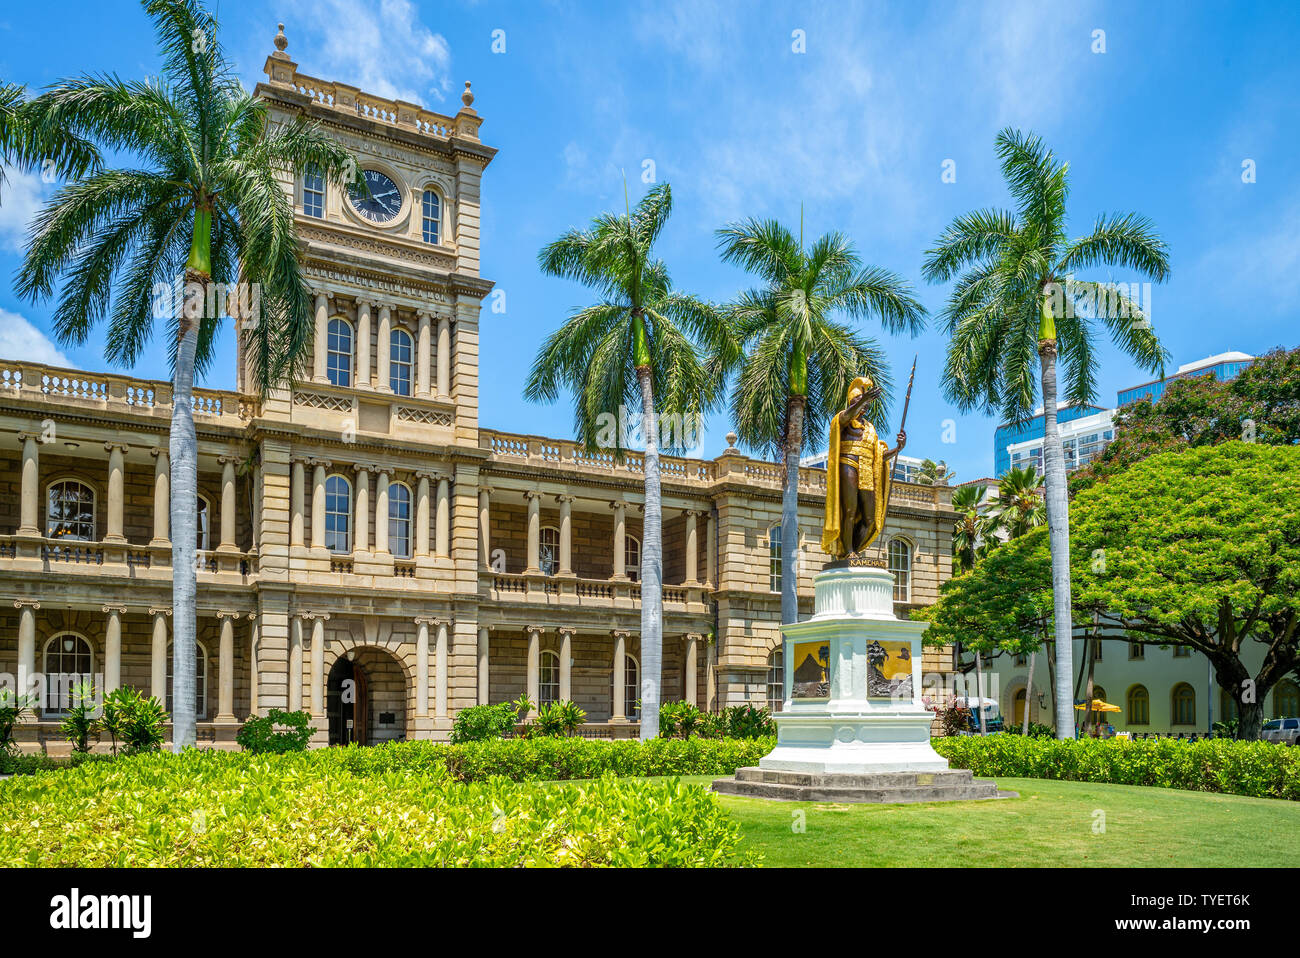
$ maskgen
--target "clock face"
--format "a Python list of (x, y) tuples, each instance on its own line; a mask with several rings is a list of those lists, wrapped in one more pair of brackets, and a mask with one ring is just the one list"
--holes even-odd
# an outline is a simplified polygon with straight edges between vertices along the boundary
[(365, 218), (376, 223), (386, 223), (395, 218), (401, 210), (402, 200), (398, 187), (391, 178), (380, 172), (373, 170), (363, 170), (364, 181), (370, 192), (368, 196), (359, 183), (349, 189), (352, 206)]

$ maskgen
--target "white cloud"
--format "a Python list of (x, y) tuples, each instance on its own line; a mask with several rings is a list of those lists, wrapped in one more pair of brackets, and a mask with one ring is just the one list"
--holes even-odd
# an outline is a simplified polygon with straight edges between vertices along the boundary
[(71, 367), (72, 364), (46, 335), (23, 316), (0, 308), (0, 357), (27, 361), (62, 367)]
[(363, 0), (294, 0), (286, 24), (290, 55), (310, 75), (355, 85), (365, 92), (392, 99), (425, 104), (432, 98), (442, 101), (451, 87), (451, 53), (446, 39), (420, 22), (418, 11), (409, 0), (382, 0), (377, 4)]
[(20, 252), (24, 250), (27, 227), (44, 202), (47, 188), (37, 172), (25, 172), (6, 165), (4, 169), (4, 180), (0, 187), (0, 247), (11, 251)]

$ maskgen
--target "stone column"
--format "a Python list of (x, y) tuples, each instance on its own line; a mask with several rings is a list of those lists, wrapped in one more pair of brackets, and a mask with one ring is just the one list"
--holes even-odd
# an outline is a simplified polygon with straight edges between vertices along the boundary
[(387, 305), (380, 305), (379, 310), (379, 317), (377, 329), (377, 381), (374, 387), (381, 392), (392, 393), (390, 369), (391, 351), (391, 307)]
[(415, 538), (414, 548), (416, 558), (428, 557), (429, 552), (430, 498), (430, 484), (431, 474), (424, 471), (417, 473), (418, 479), (415, 508)]
[(260, 643), (260, 629), (256, 613), (250, 613), (248, 617), (250, 622), (249, 631), (250, 638), (249, 647), (250, 698), (249, 715), (254, 716), (260, 715), (260, 674), (259, 665)]
[(490, 631), (488, 627), (482, 625), (478, 631), (477, 656), (477, 693), (476, 704), (481, 705), (489, 704), (490, 691), (489, 672), (490, 648)]
[(153, 619), (153, 626), (151, 652), (151, 695), (165, 705), (166, 699), (166, 680), (168, 660), (168, 643), (169, 639), (167, 617), (172, 614), (172, 609), (150, 608), (149, 612)]
[(123, 527), (124, 513), (124, 453), (128, 447), (124, 444), (112, 442), (105, 442), (104, 447), (109, 453), (107, 520), (105, 542), (124, 543)]
[(622, 580), (627, 578), (626, 569), (626, 543), (625, 538), (626, 524), (625, 520), (626, 504), (622, 501), (616, 501), (611, 503), (614, 513), (614, 528), (613, 545), (614, 573), (613, 578)]
[(328, 308), (329, 294), (319, 290), (315, 295), (314, 324), (314, 352), (312, 381), (319, 383), (327, 383), (327, 346)]
[(438, 398), (450, 398), (450, 361), (451, 357), (450, 320), (446, 315), (438, 318), (436, 359), (437, 365), (437, 383), (436, 388)]
[(326, 460), (313, 459), (312, 521), (311, 544), (312, 549), (325, 549), (325, 496), (326, 468), (329, 464)]
[(318, 719), (325, 716), (325, 684), (324, 665), (325, 643), (325, 622), (329, 617), (329, 613), (317, 613), (312, 618), (311, 658), (312, 672), (311, 699), (310, 698), (312, 719)]
[(252, 466), (251, 475), (253, 505), (252, 512), (252, 539), (251, 552), (258, 553), (266, 499), (263, 482), (262, 468), (259, 462)]
[(355, 474), (355, 505), (354, 553), (364, 553), (369, 551), (369, 526), (370, 522), (369, 503), (369, 487), (370, 467), (358, 464), (354, 466)]
[(715, 523), (711, 509), (706, 515), (705, 549), (706, 553), (706, 580), (710, 588), (717, 588), (716, 565)]
[(107, 617), (105, 631), (105, 648), (102, 692), (107, 695), (121, 686), (121, 616), (126, 613), (126, 608), (121, 606), (104, 606), (103, 611)]
[(288, 676), (288, 712), (301, 710), (304, 671), (303, 648), (303, 613), (293, 617), (290, 633)]
[(560, 505), (560, 522), (559, 565), (558, 574), (566, 576), (573, 574), (572, 561), (572, 526), (571, 507), (574, 497), (569, 495), (560, 495), (556, 497)]
[(560, 662), (559, 689), (559, 699), (563, 701), (572, 701), (571, 686), (572, 640), (575, 630), (566, 628), (559, 628), (560, 644), (559, 656)]
[(535, 574), (540, 572), (540, 502), (541, 494), (533, 489), (523, 493), (528, 502), (527, 525), (527, 564), (525, 570), (525, 574)]
[(490, 488), (481, 488), (478, 497), (480, 556), (480, 567), (485, 570), (490, 569), (491, 563), (490, 540)]
[(35, 613), (40, 607), (39, 601), (24, 599), (16, 599), (13, 604), (19, 611), (18, 644), (18, 694), (25, 695), (29, 693), (28, 684), (36, 671), (36, 632)]
[(430, 388), (431, 368), (431, 321), (430, 314), (426, 311), (421, 311), (417, 313), (418, 318), (416, 388), (416, 395), (420, 397), (428, 397), (431, 392)]
[(222, 466), (222, 476), (220, 518), (220, 543), (217, 550), (224, 551), (238, 551), (235, 541), (236, 529), (236, 475), (235, 466), (237, 459), (232, 456), (223, 456), (218, 459)]
[(686, 638), (685, 659), (684, 663), (683, 700), (693, 705), (697, 705), (697, 688), (696, 675), (698, 664), (698, 647), (701, 636), (697, 634), (688, 634)]
[(445, 719), (447, 715), (448, 681), (448, 647), (449, 621), (445, 619), (437, 620), (437, 641), (435, 657), (435, 716), (440, 719)]
[(697, 526), (698, 512), (694, 510), (687, 510), (686, 515), (685, 566), (685, 585), (698, 585), (698, 549)]
[(229, 612), (218, 612), (217, 617), (220, 624), (220, 634), (218, 650), (218, 712), (216, 722), (235, 722), (233, 709), (234, 693), (234, 637), (233, 622), (237, 613)]
[(625, 699), (626, 677), (626, 665), (625, 660), (627, 631), (612, 631), (614, 639), (613, 670), (613, 705), (611, 721), (618, 722), (626, 721), (626, 703)]
[(38, 536), (42, 534), (39, 522), (39, 453), (40, 435), (36, 433), (19, 433), (19, 439), (22, 445), (21, 485), (19, 535)]
[(418, 627), (416, 649), (415, 690), (416, 716), (421, 718), (428, 715), (429, 640), (429, 626), (433, 620), (425, 617), (419, 617), (414, 620)]
[(290, 545), (296, 547), (302, 547), (304, 543), (304, 533), (305, 473), (304, 460), (300, 458), (293, 458), (291, 472), (291, 494)]
[(539, 701), (540, 659), (540, 637), (543, 630), (543, 626), (525, 626), (528, 636), (526, 667), (526, 695), (535, 707), (529, 711), (528, 718), (535, 718), (537, 713), (536, 707)]
[(378, 472), (378, 482), (375, 499), (375, 553), (386, 556), (389, 552), (388, 526), (389, 512), (389, 496), (388, 489), (390, 481), (390, 473), (383, 469)]
[(153, 534), (150, 545), (156, 547), (170, 547), (169, 531), (170, 485), (170, 466), (168, 449), (156, 447), (150, 451), (155, 460), (153, 508)]
[(357, 302), (357, 342), (356, 346), (357, 358), (356, 381), (357, 387), (370, 387), (371, 351), (371, 313), (372, 303), (362, 300)]
[(435, 555), (439, 558), (447, 558), (450, 553), (450, 483), (447, 477), (443, 476), (438, 479), (437, 489), (435, 535)]

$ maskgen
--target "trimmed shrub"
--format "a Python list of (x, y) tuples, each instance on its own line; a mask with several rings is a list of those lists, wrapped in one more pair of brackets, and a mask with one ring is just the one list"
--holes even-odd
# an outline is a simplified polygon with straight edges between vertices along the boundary
[[(190, 750), (181, 755), (159, 754), (88, 763), (54, 776), (40, 775), (11, 780), (0, 788), (0, 859), (10, 864), (48, 867), (235, 866), (537, 866), (706, 867), (756, 863), (738, 852), (739, 827), (706, 789), (674, 780), (654, 782), (621, 781), (610, 775), (582, 784), (517, 783), (498, 778), (466, 784), (455, 781), (437, 761), (419, 769), (379, 763), (363, 773), (353, 761), (363, 748), (272, 755)], [(400, 750), (376, 747), (375, 753), (404, 755)]]
[(1210, 739), (1191, 742), (1167, 739), (1154, 740), (1096, 739), (1059, 740), (1002, 734), (934, 739), (933, 746), (955, 768), (971, 769), (976, 775), (1039, 778), (1114, 784), (1139, 785), (1300, 801), (1300, 749), (1271, 743)]
[(266, 716), (249, 718), (236, 733), (236, 742), (246, 751), (256, 754), (278, 754), (305, 751), (313, 733), (310, 714), (304, 711), (289, 712), (278, 709), (270, 709)]
[(506, 737), (513, 733), (521, 714), (518, 708), (518, 703), (502, 703), (498, 704), (474, 706), (460, 710), (455, 716), (450, 738), (453, 743), (460, 743)]

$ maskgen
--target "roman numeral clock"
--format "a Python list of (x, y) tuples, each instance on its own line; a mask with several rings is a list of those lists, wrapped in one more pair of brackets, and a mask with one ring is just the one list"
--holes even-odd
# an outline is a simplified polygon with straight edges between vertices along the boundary
[(377, 224), (387, 224), (397, 217), (402, 207), (402, 197), (398, 187), (390, 177), (383, 173), (372, 169), (364, 169), (362, 173), (361, 181), (349, 187), (349, 200), (357, 213), (371, 222)]

